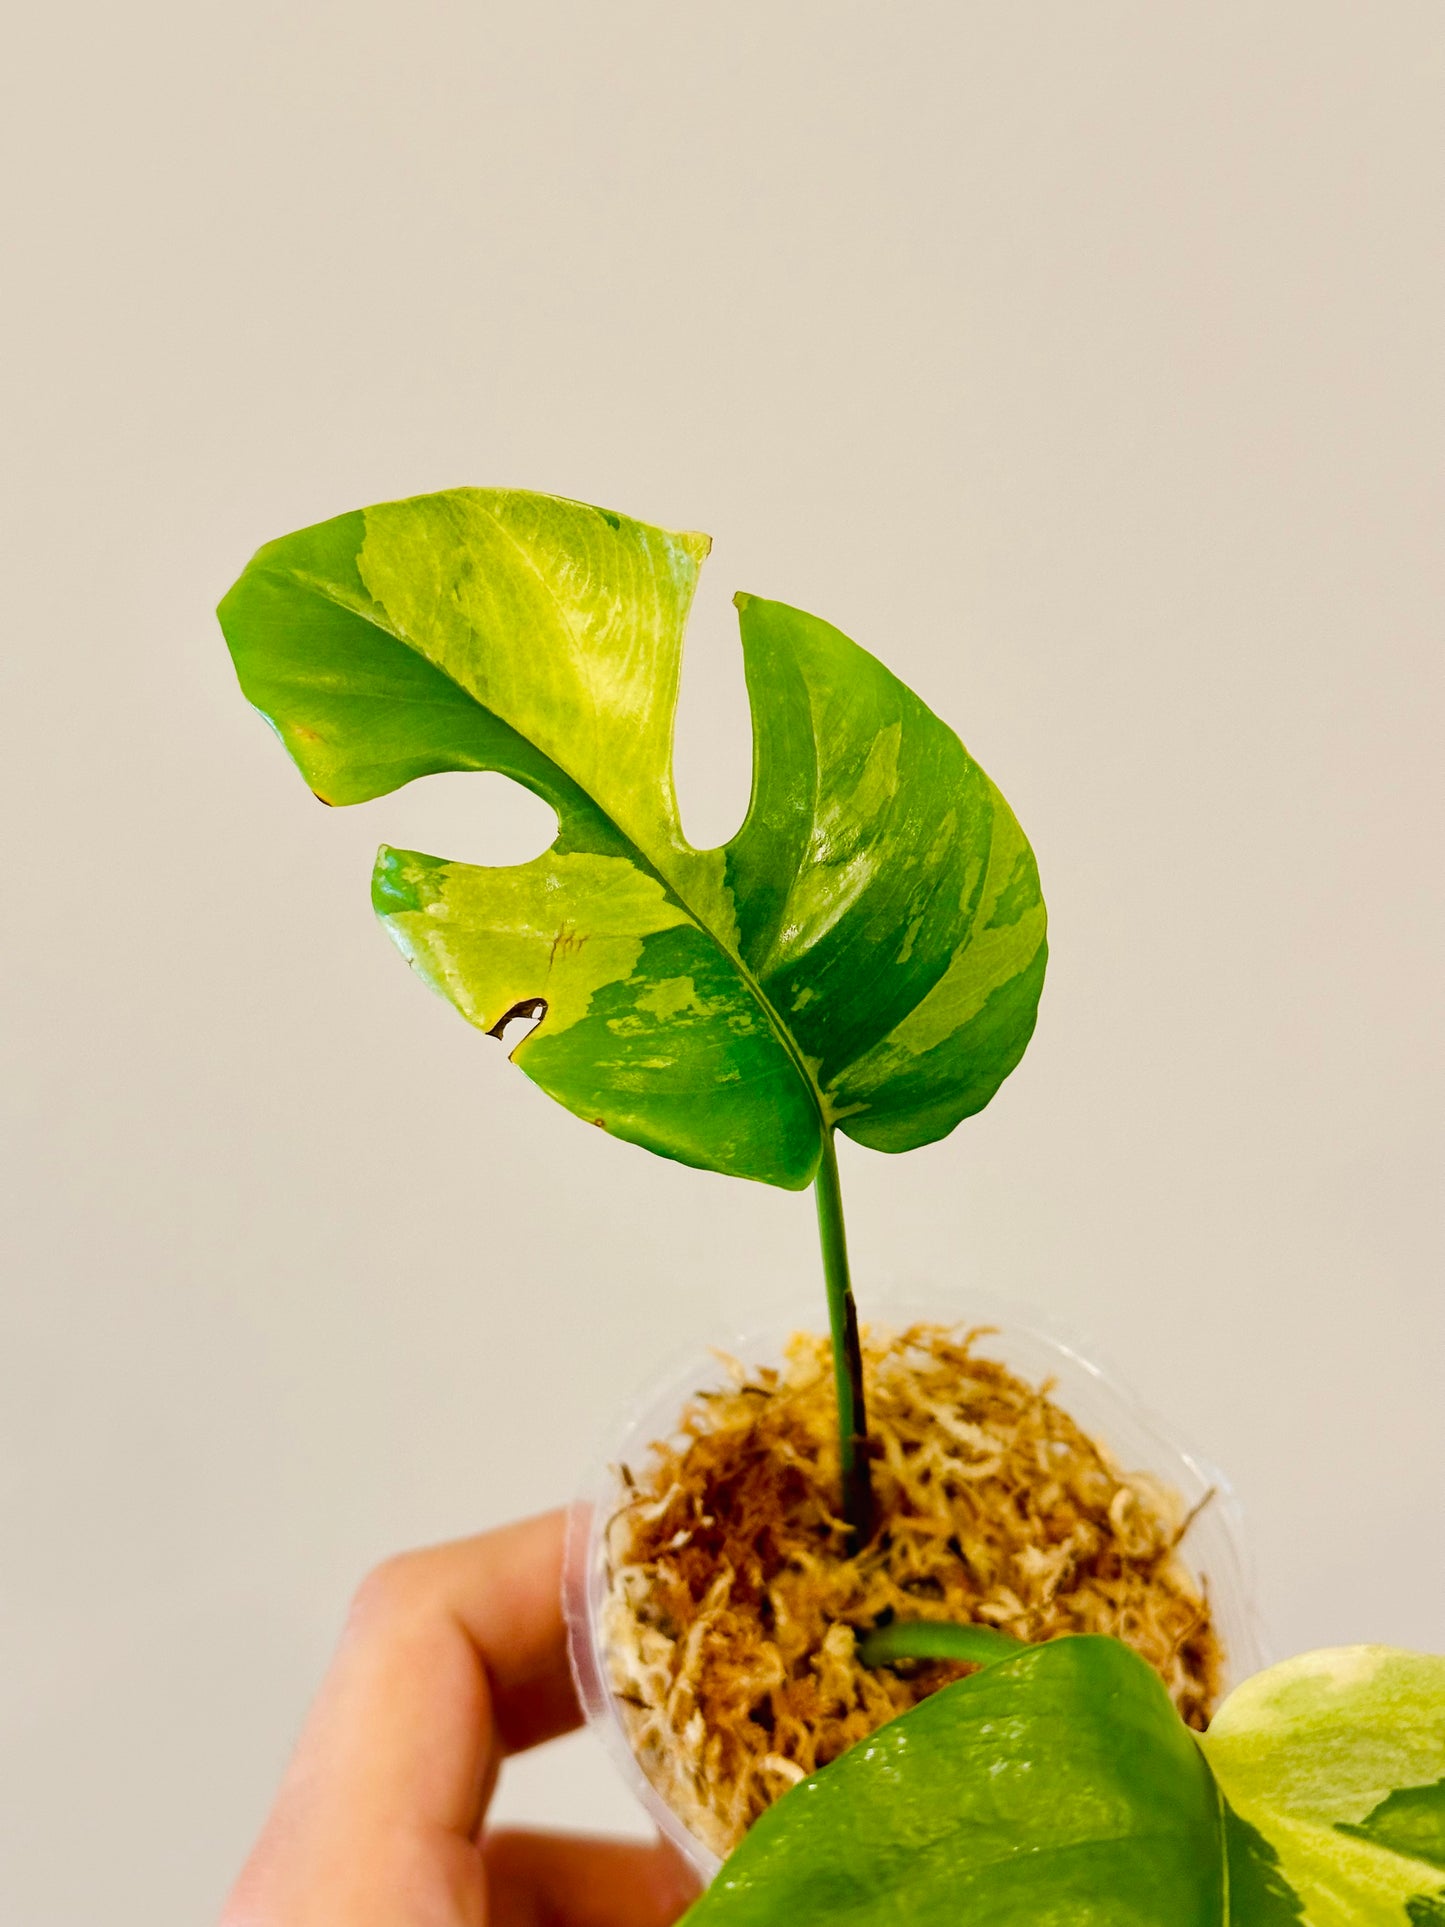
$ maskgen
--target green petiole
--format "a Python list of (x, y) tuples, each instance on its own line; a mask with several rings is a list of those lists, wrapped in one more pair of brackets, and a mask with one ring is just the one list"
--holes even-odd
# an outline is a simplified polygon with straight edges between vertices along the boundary
[(988, 1665), (1013, 1657), (1026, 1649), (1024, 1643), (993, 1627), (932, 1621), (924, 1622), (896, 1621), (866, 1634), (858, 1644), (858, 1657), (871, 1668), (901, 1660), (920, 1659), (941, 1659)]
[(852, 1293), (834, 1135), (830, 1127), (823, 1133), (823, 1149), (814, 1188), (828, 1304), (838, 1412), (843, 1515), (852, 1529), (854, 1548), (861, 1548), (872, 1535), (873, 1505), (861, 1350), (855, 1300)]

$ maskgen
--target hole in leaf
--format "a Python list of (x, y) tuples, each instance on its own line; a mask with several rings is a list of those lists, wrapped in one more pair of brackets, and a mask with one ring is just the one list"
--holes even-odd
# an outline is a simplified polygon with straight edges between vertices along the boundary
[(729, 585), (714, 556), (703, 570), (686, 631), (674, 743), (674, 779), (684, 834), (696, 849), (711, 849), (730, 841), (746, 815), (751, 789), (752, 733), (737, 620)]
[(546, 1014), (548, 1006), (545, 998), (535, 997), (516, 1002), (485, 1034), (497, 1039), (514, 1049), (538, 1026)]
[(527, 863), (552, 845), (559, 829), (553, 808), (511, 779), (493, 772), (447, 772), (415, 780), (399, 790), (347, 810), (343, 815), (360, 822), (363, 842), (385, 842), (396, 848), (416, 850), (448, 860), (490, 867)]

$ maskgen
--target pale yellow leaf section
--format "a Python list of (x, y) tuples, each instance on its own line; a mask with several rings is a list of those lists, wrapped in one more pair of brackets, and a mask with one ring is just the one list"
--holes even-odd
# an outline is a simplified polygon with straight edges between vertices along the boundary
[(1405, 1900), (1445, 1886), (1440, 1869), (1336, 1830), (1340, 1823), (1358, 1824), (1392, 1793), (1402, 1788), (1432, 1784), (1445, 1775), (1445, 1660), (1373, 1645), (1312, 1652), (1256, 1675), (1230, 1694), (1200, 1743), (1230, 1805), (1265, 1836), (1279, 1856), (1281, 1871), (1305, 1904), (1308, 1927), (1402, 1927)]
[(1304, 1906), (1304, 1927), (1406, 1927), (1405, 1903), (1412, 1898), (1437, 1891), (1443, 1882), (1439, 1870), (1389, 1852), (1324, 1826), (1232, 1801), (1236, 1811), (1262, 1834), (1277, 1854), (1280, 1873)]
[(576, 504), (514, 491), (459, 490), (369, 509), (358, 571), (398, 634), (566, 771), (649, 856), (684, 848), (670, 766), (684, 624), (709, 538), (652, 529)]
[(717, 1005), (700, 997), (691, 976), (682, 976), (659, 980), (635, 999), (637, 1009), (647, 1011), (662, 1021), (666, 1021), (689, 1010), (703, 1016), (709, 1015)]
[(389, 913), (388, 922), (413, 966), (473, 1024), (488, 1030), (515, 1004), (538, 996), (547, 1002), (546, 1033), (552, 1039), (585, 1016), (597, 990), (633, 976), (647, 937), (692, 921), (655, 880), (624, 859), (577, 853), (558, 857), (548, 854), (527, 865), (493, 871), (461, 865), (420, 872), (409, 879), (424, 908)]
[(689, 905), (698, 921), (736, 955), (738, 918), (724, 879), (725, 853), (693, 850), (682, 834), (673, 778), (673, 737), (685, 625), (701, 565), (712, 545), (706, 534), (662, 531), (571, 502), (516, 491), (463, 489), (370, 508), (357, 570), (396, 633), (573, 778)]

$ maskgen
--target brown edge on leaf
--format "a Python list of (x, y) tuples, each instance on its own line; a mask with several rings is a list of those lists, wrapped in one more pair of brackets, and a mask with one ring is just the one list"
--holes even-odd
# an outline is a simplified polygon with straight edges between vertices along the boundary
[(503, 1042), (506, 1028), (510, 1022), (517, 1018), (535, 1018), (540, 1022), (547, 1012), (548, 1007), (547, 1000), (538, 996), (517, 1001), (484, 1033), (490, 1037)]

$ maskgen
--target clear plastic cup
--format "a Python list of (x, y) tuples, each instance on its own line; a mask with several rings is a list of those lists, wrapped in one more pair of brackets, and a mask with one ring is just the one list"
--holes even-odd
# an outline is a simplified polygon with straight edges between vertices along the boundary
[[(1192, 1572), (1205, 1580), (1223, 1652), (1223, 1684), (1226, 1690), (1266, 1664), (1240, 1507), (1227, 1480), (1213, 1463), (1185, 1443), (1110, 1371), (1088, 1356), (1051, 1321), (1009, 1309), (973, 1293), (943, 1305), (887, 1298), (872, 1322), (890, 1330), (921, 1322), (996, 1328), (978, 1348), (1033, 1384), (1052, 1379), (1054, 1400), (1127, 1471), (1151, 1473), (1177, 1491), (1190, 1509), (1214, 1494), (1190, 1527), (1181, 1555)], [(607, 1441), (601, 1471), (594, 1474), (569, 1514), (563, 1600), (573, 1674), (587, 1719), (656, 1826), (707, 1883), (721, 1864), (716, 1854), (695, 1836), (655, 1789), (631, 1748), (609, 1680), (599, 1621), (607, 1588), (605, 1528), (626, 1496), (618, 1467), (643, 1465), (654, 1442), (675, 1437), (678, 1417), (696, 1392), (728, 1384), (727, 1372), (714, 1352), (679, 1361), (635, 1396)], [(716, 1349), (751, 1366), (780, 1364), (787, 1339), (797, 1331), (822, 1329), (815, 1313), (721, 1341)]]

